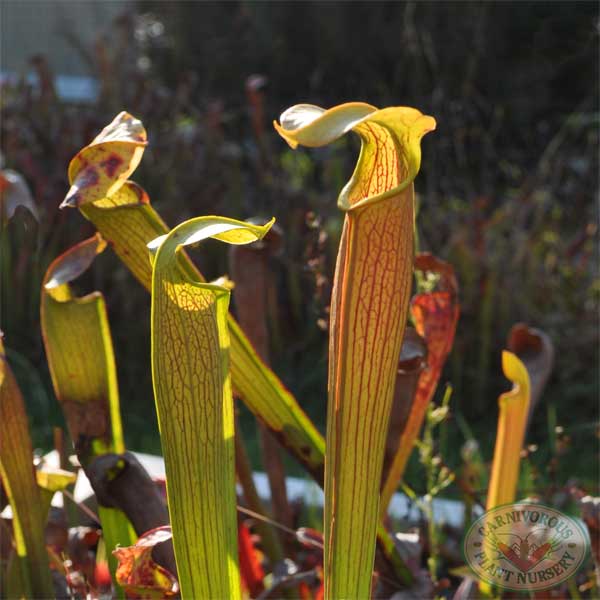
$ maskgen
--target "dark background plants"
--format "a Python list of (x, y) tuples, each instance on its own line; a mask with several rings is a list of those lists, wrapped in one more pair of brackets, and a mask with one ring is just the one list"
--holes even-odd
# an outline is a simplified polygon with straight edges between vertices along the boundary
[[(2, 84), (0, 132), (3, 166), (21, 172), (32, 190), (39, 218), (21, 209), (2, 229), (0, 328), (30, 409), (35, 441), (42, 448), (51, 447), (52, 425), (63, 425), (49, 383), (39, 332), (39, 286), (47, 265), (60, 251), (94, 232), (78, 213), (57, 209), (68, 187), (68, 160), (123, 108), (143, 119), (151, 142), (136, 176), (170, 226), (194, 215), (219, 214), (235, 217), (276, 216), (285, 235), (283, 253), (271, 259), (277, 285), (269, 313), (273, 367), (320, 427), (325, 421), (328, 301), (341, 219), (335, 196), (350, 174), (359, 144), (344, 139), (328, 149), (292, 152), (273, 132), (270, 122), (291, 104), (304, 101), (328, 107), (347, 100), (363, 100), (379, 106), (408, 104), (436, 117), (439, 129), (424, 141), (422, 170), (416, 184), (419, 202), (418, 230), (420, 246), (455, 264), (460, 286), (461, 314), (455, 345), (443, 379), (454, 387), (443, 452), (450, 466), (460, 463), (459, 446), (472, 430), (485, 457), (491, 458), (499, 393), (508, 387), (500, 368), (500, 353), (511, 325), (519, 320), (547, 331), (556, 346), (556, 365), (531, 427), (531, 472), (541, 486), (578, 477), (593, 491), (598, 473), (598, 347), (597, 192), (599, 102), (598, 93), (598, 8), (596, 2), (515, 3), (322, 2), (124, 3), (122, 13), (98, 27), (98, 39), (91, 45), (78, 40), (76, 26), (60, 34), (100, 86), (94, 103), (66, 102), (55, 91), (52, 58), (39, 52), (21, 67), (35, 76)], [(83, 292), (101, 288), (106, 294), (115, 343), (127, 445), (141, 451), (159, 452), (149, 369), (149, 299), (115, 258), (106, 252), (80, 287)], [(226, 253), (210, 244), (193, 255), (207, 274), (216, 277), (228, 271)], [(254, 432), (250, 416), (244, 414), (243, 427), (252, 449)]]

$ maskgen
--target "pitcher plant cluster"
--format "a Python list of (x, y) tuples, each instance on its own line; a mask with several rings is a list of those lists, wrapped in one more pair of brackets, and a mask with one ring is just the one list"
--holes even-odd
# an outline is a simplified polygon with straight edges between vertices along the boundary
[[(247, 335), (228, 310), (236, 282), (225, 279), (207, 282), (185, 250), (210, 238), (234, 246), (268, 242), (276, 219), (260, 224), (216, 216), (197, 216), (169, 230), (141, 186), (129, 179), (141, 160), (148, 142), (142, 122), (124, 111), (70, 161), (70, 188), (61, 207), (79, 210), (98, 233), (67, 250), (50, 265), (42, 285), (41, 318), (43, 339), (55, 395), (61, 405), (78, 460), (93, 484), (99, 503), (99, 517), (115, 591), (136, 597), (235, 598), (260, 596), (268, 585), (249, 532), (237, 517), (236, 475), (247, 505), (255, 511), (264, 510), (256, 496), (236, 428), (234, 397), (245, 403), (267, 435), (299, 462), (325, 493), (323, 535), (296, 532), (297, 537), (323, 551), (315, 585), (283, 590), (282, 595), (301, 593), (303, 598), (368, 599), (379, 582), (397, 590), (415, 585), (415, 574), (402, 559), (386, 525), (388, 506), (403, 477), (450, 352), (459, 317), (458, 286), (451, 265), (429, 254), (415, 254), (415, 179), (420, 169), (422, 136), (436, 129), (435, 119), (409, 107), (379, 108), (355, 101), (326, 110), (306, 103), (285, 110), (274, 128), (291, 147), (323, 147), (352, 132), (362, 144), (354, 172), (336, 200), (344, 216), (331, 301), (326, 439), (271, 369), (252, 329), (252, 316), (244, 319)], [(107, 492), (133, 464), (124, 444), (115, 361), (105, 300), (99, 290), (79, 297), (71, 284), (110, 248), (151, 296), (151, 372), (165, 468), (168, 515), (153, 521), (132, 515)], [(42, 534), (52, 493), (71, 484), (74, 476), (69, 471), (34, 469), (23, 400), (0, 345), (0, 474), (13, 510), (14, 549), (4, 587), (10, 597), (53, 597), (51, 569), (59, 569), (56, 559), (49, 565)], [(520, 455), (530, 408), (530, 379), (527, 367), (514, 352), (505, 351), (501, 365), (515, 388), (502, 396), (487, 505), (488, 509), (516, 498)], [(271, 561), (282, 557), (286, 544), (263, 523), (262, 550)], [(151, 550), (172, 541), (160, 560)], [(416, 273), (433, 285), (413, 287)]]

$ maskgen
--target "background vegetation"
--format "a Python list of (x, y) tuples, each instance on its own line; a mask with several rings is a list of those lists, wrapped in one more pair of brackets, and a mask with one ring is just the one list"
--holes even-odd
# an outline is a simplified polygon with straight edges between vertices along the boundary
[[(50, 447), (53, 425), (62, 425), (58, 404), (53, 398), (39, 334), (39, 291), (43, 274), (55, 255), (94, 232), (89, 224), (57, 209), (68, 188), (68, 160), (123, 108), (144, 120), (151, 142), (136, 176), (170, 226), (195, 215), (218, 214), (235, 217), (275, 216), (285, 235), (283, 252), (272, 260), (277, 282), (270, 315), (273, 367), (319, 425), (325, 421), (327, 313), (335, 253), (341, 222), (335, 196), (350, 174), (359, 144), (344, 139), (326, 150), (290, 152), (269, 125), (288, 106), (301, 101), (327, 106), (350, 100), (363, 100), (379, 106), (404, 104), (436, 117), (439, 129), (423, 141), (423, 166), (418, 179), (420, 246), (455, 264), (461, 291), (461, 315), (454, 349), (443, 380), (453, 382), (452, 417), (441, 440), (448, 464), (460, 463), (459, 446), (474, 430), (486, 461), (491, 458), (499, 392), (508, 387), (500, 368), (500, 352), (511, 324), (520, 320), (547, 331), (556, 346), (556, 366), (533, 422), (528, 440), (539, 447), (530, 457), (531, 475), (543, 484), (576, 476), (597, 492), (598, 452), (598, 247), (597, 226), (599, 89), (598, 82), (598, 5), (593, 2), (517, 3), (309, 2), (137, 3), (115, 20), (108, 36), (89, 49), (72, 38), (73, 52), (82, 52), (92, 74), (100, 83), (99, 99), (94, 105), (62, 103), (54, 91), (51, 66), (42, 54), (31, 59), (38, 81), (3, 86), (0, 119), (3, 165), (24, 175), (32, 191), (39, 219), (22, 209), (2, 230), (0, 326), (12, 365), (26, 398), (37, 445)], [(128, 448), (159, 452), (149, 368), (149, 299), (115, 258), (105, 253), (80, 291), (104, 290), (112, 323)], [(194, 255), (206, 274), (216, 277), (228, 271), (227, 256), (220, 247), (207, 245)], [(255, 433), (249, 416), (242, 425), (249, 437)]]

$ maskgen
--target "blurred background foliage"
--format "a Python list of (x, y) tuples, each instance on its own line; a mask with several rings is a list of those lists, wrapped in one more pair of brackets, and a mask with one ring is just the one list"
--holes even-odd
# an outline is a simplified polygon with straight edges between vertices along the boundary
[[(450, 466), (460, 463), (459, 445), (474, 434), (487, 461), (491, 459), (499, 393), (509, 386), (501, 375), (500, 354), (512, 323), (524, 321), (549, 333), (557, 350), (555, 369), (532, 424), (527, 477), (578, 477), (597, 487), (598, 459), (598, 302), (600, 283), (598, 268), (598, 6), (596, 2), (235, 2), (123, 2), (118, 14), (98, 23), (92, 43), (78, 38), (76, 22), (56, 33), (98, 84), (98, 95), (90, 102), (65, 101), (57, 92), (52, 57), (42, 52), (30, 55), (17, 78), (3, 80), (0, 121), (3, 167), (22, 173), (33, 194), (37, 218), (24, 208), (2, 225), (0, 322), (11, 362), (29, 403), (35, 443), (46, 448), (52, 444), (52, 426), (62, 424), (45, 365), (39, 327), (39, 289), (47, 264), (68, 246), (92, 234), (92, 228), (77, 212), (57, 209), (66, 192), (68, 160), (122, 109), (144, 120), (151, 142), (135, 175), (169, 225), (195, 215), (218, 214), (240, 218), (276, 216), (285, 236), (283, 253), (271, 259), (275, 281), (270, 313), (272, 366), (322, 430), (326, 411), (327, 324), (331, 281), (342, 217), (336, 207), (337, 194), (352, 172), (359, 142), (346, 138), (325, 149), (291, 151), (269, 125), (286, 107), (302, 101), (327, 106), (358, 99), (380, 106), (411, 105), (437, 118), (438, 130), (423, 141), (423, 167), (416, 183), (419, 206), (418, 229), (420, 247), (454, 263), (460, 283), (461, 316), (454, 349), (442, 380), (453, 383), (452, 414), (442, 449)], [(149, 366), (149, 297), (108, 251), (78, 284), (79, 292), (104, 291), (113, 330), (128, 447), (141, 451), (159, 452)], [(209, 244), (193, 255), (207, 275), (216, 277), (228, 271), (227, 254)], [(256, 457), (252, 420), (245, 414), (242, 425)]]

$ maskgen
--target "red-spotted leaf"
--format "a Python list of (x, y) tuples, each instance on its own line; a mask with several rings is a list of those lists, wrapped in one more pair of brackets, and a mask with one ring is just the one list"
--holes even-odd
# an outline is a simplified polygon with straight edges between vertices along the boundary
[(73, 158), (69, 166), (69, 179), (71, 187), (61, 206), (78, 206), (112, 196), (123, 184), (140, 163), (147, 141), (146, 131), (140, 121), (128, 113), (122, 111), (115, 118), (94, 140)]

